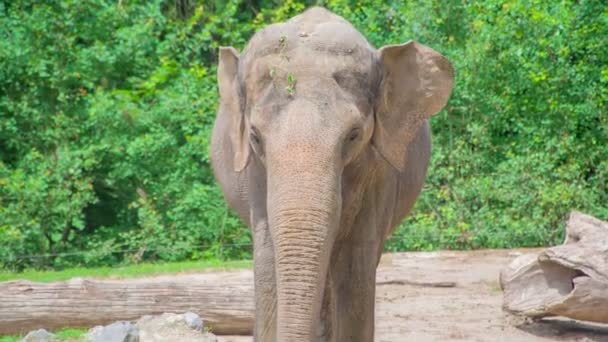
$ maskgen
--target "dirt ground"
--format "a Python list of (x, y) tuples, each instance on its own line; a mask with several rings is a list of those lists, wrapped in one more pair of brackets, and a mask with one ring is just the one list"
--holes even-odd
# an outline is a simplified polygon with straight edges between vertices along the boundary
[[(538, 322), (528, 321), (505, 314), (501, 309), (502, 297), (498, 279), (500, 269), (525, 250), (484, 250), (478, 251), (400, 253), (384, 255), (378, 269), (376, 303), (376, 342), (423, 341), (523, 341), (608, 341), (608, 326), (588, 324), (562, 319), (543, 320)], [(219, 342), (251, 342), (251, 337), (220, 336)]]

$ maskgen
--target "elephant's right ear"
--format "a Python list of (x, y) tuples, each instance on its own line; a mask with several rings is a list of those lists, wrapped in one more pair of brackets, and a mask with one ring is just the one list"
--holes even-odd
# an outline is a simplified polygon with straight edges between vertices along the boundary
[(233, 165), (235, 172), (240, 172), (247, 166), (250, 151), (247, 132), (246, 121), (242, 104), (244, 101), (240, 88), (238, 78), (239, 52), (232, 47), (220, 47), (219, 51), (218, 76), (217, 74), (220, 98), (220, 108), (219, 115), (225, 115), (229, 117), (225, 118), (230, 122), (230, 137), (234, 154)]

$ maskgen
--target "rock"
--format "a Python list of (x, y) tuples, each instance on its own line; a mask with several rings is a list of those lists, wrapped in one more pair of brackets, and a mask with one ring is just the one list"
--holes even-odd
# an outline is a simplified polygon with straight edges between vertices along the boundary
[(206, 338), (207, 338), (206, 342), (218, 342), (218, 338), (213, 334), (209, 332), (208, 332), (206, 333), (205, 334)]
[(40, 329), (38, 330), (29, 332), (23, 339), (22, 342), (41, 342), (54, 341), (58, 341), (58, 339), (56, 335), (51, 333), (44, 329)]
[(187, 312), (183, 314), (183, 316), (184, 320), (188, 326), (192, 329), (199, 331), (203, 331), (203, 322), (199, 315), (196, 314), (191, 312)]
[(212, 333), (203, 333), (203, 321), (198, 315), (189, 312), (184, 314), (167, 313), (157, 316), (144, 316), (137, 321), (136, 325), (139, 329), (141, 342), (154, 342), (169, 341), (192, 342), (216, 342), (217, 338)]
[(89, 330), (85, 337), (85, 341), (92, 342), (138, 342), (140, 341), (138, 328), (130, 322), (126, 321), (118, 321), (106, 326), (98, 326)]
[(88, 342), (91, 341), (95, 341), (96, 338), (100, 335), (104, 328), (103, 326), (96, 326), (92, 328), (84, 335), (84, 340)]

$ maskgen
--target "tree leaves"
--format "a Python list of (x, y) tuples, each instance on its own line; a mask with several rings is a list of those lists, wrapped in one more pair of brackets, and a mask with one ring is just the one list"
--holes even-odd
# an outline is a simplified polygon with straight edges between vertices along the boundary
[[(44, 2), (16, 1), (0, 5), (0, 236), (0, 267), (14, 268), (112, 264), (144, 260), (249, 257), (249, 233), (227, 209), (210, 171), (208, 147), (217, 104), (216, 75), (217, 47), (228, 44), (241, 49), (254, 31), (272, 22), (283, 21), (312, 5), (324, 5), (353, 23), (376, 47), (416, 39), (447, 55), (456, 68), (456, 86), (446, 110), (432, 118), (434, 138), (432, 163), (424, 190), (413, 213), (387, 244), (390, 250), (533, 246), (559, 242), (563, 217), (573, 208), (601, 217), (608, 217), (608, 81), (606, 42), (608, 30), (603, 0), (588, 0), (576, 2), (498, 1), (467, 3), (460, 1), (388, 1), (372, 3), (354, 0), (295, 1), (189, 1), (186, 19), (170, 1), (52, 0)], [(297, 79), (287, 76), (288, 93), (297, 92)]]

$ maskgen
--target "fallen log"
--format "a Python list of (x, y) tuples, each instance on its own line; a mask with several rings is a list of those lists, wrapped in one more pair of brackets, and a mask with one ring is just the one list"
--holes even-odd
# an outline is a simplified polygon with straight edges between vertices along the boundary
[(423, 282), (404, 280), (389, 280), (385, 281), (380, 281), (376, 282), (376, 286), (387, 285), (400, 285), (411, 286), (428, 287), (445, 288), (449, 288), (456, 287), (456, 283), (451, 281), (429, 282)]
[(534, 318), (540, 318), (554, 316), (562, 316), (574, 319), (595, 322), (608, 323), (608, 223), (578, 212), (571, 212), (566, 228), (566, 238), (564, 244), (546, 249), (538, 253), (526, 254), (517, 258), (501, 272), (500, 283), (504, 293), (503, 309), (509, 312)]
[(209, 273), (148, 278), (101, 280), (76, 278), (65, 282), (45, 283), (36, 283), (28, 281), (13, 281), (0, 283), (0, 335), (7, 334), (21, 333), (40, 328), (53, 329), (65, 327), (89, 327), (121, 320), (135, 320), (144, 315), (167, 313), (181, 313), (189, 311), (199, 314), (213, 333), (227, 335), (251, 335), (253, 326), (253, 278), (251, 270), (237, 272)]

